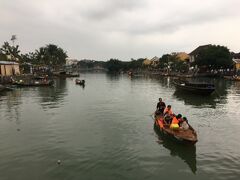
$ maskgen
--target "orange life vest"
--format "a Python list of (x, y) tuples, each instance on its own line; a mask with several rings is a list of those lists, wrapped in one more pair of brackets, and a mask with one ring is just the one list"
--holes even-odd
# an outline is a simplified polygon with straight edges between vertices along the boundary
[(172, 115), (173, 113), (171, 109), (170, 110), (167, 108), (165, 108), (164, 113), (165, 114), (167, 114)]
[(170, 127), (172, 129), (179, 129), (179, 124), (178, 126), (179, 121), (175, 116), (172, 120)]
[(172, 120), (172, 123), (170, 124), (178, 124), (179, 122), (179, 121), (175, 116)]

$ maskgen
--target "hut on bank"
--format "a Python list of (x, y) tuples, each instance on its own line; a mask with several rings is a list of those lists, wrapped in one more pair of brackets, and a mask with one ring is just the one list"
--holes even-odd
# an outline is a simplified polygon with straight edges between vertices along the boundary
[(19, 63), (11, 61), (0, 61), (0, 83), (4, 84), (5, 83), (10, 83), (11, 81), (11, 77), (15, 75), (19, 75), (20, 74)]
[(20, 74), (19, 63), (11, 61), (0, 61), (0, 76), (9, 76), (18, 75)]

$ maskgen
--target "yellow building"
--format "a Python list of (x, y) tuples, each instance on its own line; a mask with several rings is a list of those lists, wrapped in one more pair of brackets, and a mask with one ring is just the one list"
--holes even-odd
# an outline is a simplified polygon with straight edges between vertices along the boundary
[(180, 53), (175, 53), (177, 54), (177, 58), (182, 61), (189, 61), (190, 59), (190, 57), (187, 53), (183, 52), (178, 52)]
[(234, 63), (234, 68), (237, 74), (240, 74), (240, 59), (233, 59)]
[(6, 76), (19, 75), (20, 73), (19, 64), (15, 62), (9, 61), (0, 61), (0, 76)]
[(146, 66), (151, 65), (152, 61), (146, 58), (143, 62), (144, 63), (142, 64)]

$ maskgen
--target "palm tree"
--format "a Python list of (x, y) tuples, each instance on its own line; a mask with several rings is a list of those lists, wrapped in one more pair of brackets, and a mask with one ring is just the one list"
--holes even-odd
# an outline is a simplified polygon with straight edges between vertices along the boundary
[(48, 44), (47, 46), (43, 47), (42, 47), (38, 50), (36, 50), (36, 57), (39, 61), (40, 62), (46, 65), (54, 66), (57, 65), (62, 65), (66, 63), (66, 61), (67, 55), (65, 51), (64, 53), (64, 50), (56, 45), (52, 44)]
[(11, 45), (7, 42), (3, 42), (5, 43), (3, 44), (1, 49), (0, 49), (2, 53), (3, 54), (8, 57), (7, 58), (7, 59), (14, 60), (14, 61), (18, 61), (20, 58), (21, 57), (19, 53), (20, 53), (19, 46), (18, 44), (15, 48), (15, 46), (9, 46)]

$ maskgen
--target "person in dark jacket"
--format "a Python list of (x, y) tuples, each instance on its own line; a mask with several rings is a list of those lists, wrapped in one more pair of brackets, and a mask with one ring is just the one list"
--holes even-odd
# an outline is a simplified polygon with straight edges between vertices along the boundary
[(156, 112), (155, 111), (156, 115), (158, 115), (163, 114), (165, 107), (166, 109), (166, 105), (162, 100), (162, 98), (159, 98), (159, 102), (157, 103)]

